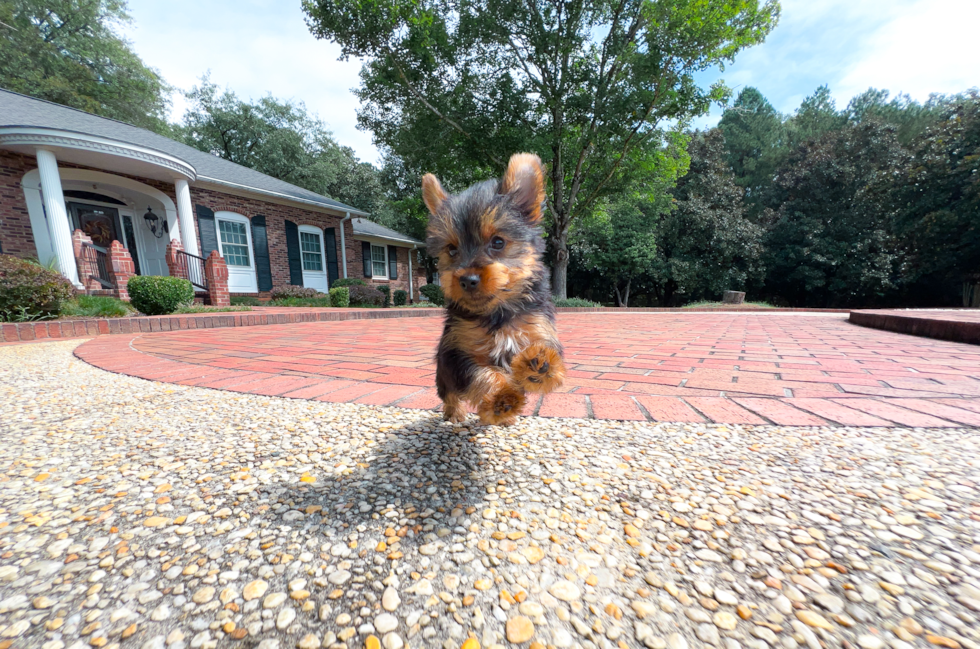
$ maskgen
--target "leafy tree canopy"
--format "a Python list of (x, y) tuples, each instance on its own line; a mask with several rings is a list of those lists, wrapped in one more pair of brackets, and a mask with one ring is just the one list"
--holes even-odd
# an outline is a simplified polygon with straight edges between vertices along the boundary
[(735, 175), (737, 184), (745, 189), (750, 215), (756, 217), (763, 210), (766, 194), (771, 184), (775, 170), (786, 154), (786, 127), (783, 117), (756, 88), (746, 87), (739, 94), (732, 106), (724, 112), (718, 126), (724, 136), (726, 159)]
[(653, 272), (660, 304), (669, 305), (674, 303), (675, 295), (682, 294), (685, 300), (719, 300), (725, 290), (740, 290), (761, 276), (762, 229), (746, 217), (742, 188), (737, 185), (733, 174), (725, 159), (725, 140), (721, 129), (714, 129), (696, 134), (689, 145), (690, 165), (688, 173), (680, 179), (672, 192), (675, 208), (662, 218), (658, 232), (658, 261)]
[(777, 172), (773, 189), (778, 207), (769, 219), (773, 224), (766, 237), (766, 290), (792, 304), (818, 307), (872, 304), (893, 289), (901, 260), (900, 250), (890, 231), (887, 187), (903, 155), (894, 127), (870, 121), (826, 132), (816, 139), (806, 141), (795, 150)]
[(724, 87), (701, 88), (695, 81), (696, 72), (731, 61), (740, 50), (762, 41), (777, 21), (779, 9), (775, 0), (569, 0), (528, 2), (432, 0), (404, 3), (393, 0), (303, 0), (312, 33), (340, 44), (344, 57), (357, 56), (368, 60), (362, 71), (360, 123), (374, 133), (376, 140), (416, 171), (436, 171), (450, 187), (501, 174), (511, 153), (528, 149), (539, 154), (547, 165), (555, 295), (566, 297), (567, 242), (571, 224), (603, 198), (620, 193), (646, 172), (666, 143), (661, 123), (702, 114), (711, 102), (725, 98)]
[(896, 213), (896, 229), (909, 243), (915, 258), (914, 267), (918, 275), (935, 274), (953, 281), (980, 283), (980, 94), (974, 89), (948, 107), (943, 119), (931, 126), (914, 143), (910, 158), (894, 182)]
[(304, 104), (282, 101), (268, 95), (256, 101), (244, 101), (229, 90), (222, 91), (206, 77), (186, 95), (192, 104), (180, 125), (174, 128), (176, 135), (188, 145), (369, 212), (380, 211), (385, 201), (377, 170), (371, 164), (358, 161), (352, 149), (339, 145), (323, 122), (309, 113)]
[(0, 74), (0, 87), (122, 121), (166, 134), (170, 131), (166, 120), (170, 89), (157, 72), (146, 66), (118, 32), (118, 28), (130, 20), (123, 0), (4, 0), (0, 5)]

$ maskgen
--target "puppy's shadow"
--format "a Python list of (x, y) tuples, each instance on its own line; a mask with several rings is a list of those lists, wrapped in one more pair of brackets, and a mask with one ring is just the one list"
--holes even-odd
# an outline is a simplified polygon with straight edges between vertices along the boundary
[[(402, 428), (375, 432), (373, 443), (367, 443), (359, 434), (346, 441), (340, 428), (332, 446), (334, 456), (317, 461), (309, 473), (318, 475), (315, 483), (291, 485), (284, 493), (280, 485), (267, 495), (279, 503), (271, 517), (285, 524), (322, 533), (321, 541), (349, 542), (352, 534), (357, 533), (359, 551), (366, 547), (372, 553), (390, 527), (399, 532), (399, 548), (407, 558), (412, 549), (427, 542), (426, 538), (440, 528), (457, 528), (467, 519), (476, 522), (489, 485), (497, 482), (498, 476), (489, 474), (489, 452), (474, 436), (479, 432), (477, 421), (471, 417), (462, 427), (447, 425), (438, 414), (426, 413), (417, 419), (406, 421)], [(471, 506), (477, 509), (471, 514), (465, 513)], [(301, 520), (296, 514), (296, 510), (305, 514)]]

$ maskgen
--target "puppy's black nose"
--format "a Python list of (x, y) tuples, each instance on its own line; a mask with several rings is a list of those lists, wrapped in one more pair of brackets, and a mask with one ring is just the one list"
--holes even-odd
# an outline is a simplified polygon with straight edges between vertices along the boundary
[(479, 276), (475, 274), (471, 274), (460, 277), (459, 280), (460, 286), (466, 291), (473, 291), (479, 286), (480, 280)]

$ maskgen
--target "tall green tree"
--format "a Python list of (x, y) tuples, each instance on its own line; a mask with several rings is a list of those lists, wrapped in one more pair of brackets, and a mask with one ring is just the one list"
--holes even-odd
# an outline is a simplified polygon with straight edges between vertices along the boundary
[(358, 160), (352, 149), (339, 145), (323, 122), (309, 113), (302, 103), (285, 102), (268, 95), (256, 101), (244, 101), (230, 91), (220, 89), (206, 77), (185, 96), (192, 102), (180, 125), (175, 128), (176, 135), (187, 144), (204, 151), (372, 213), (385, 207), (385, 198), (378, 171), (371, 165)]
[(894, 126), (899, 140), (904, 146), (908, 145), (928, 128), (945, 117), (952, 105), (956, 102), (957, 98), (934, 94), (924, 103), (915, 102), (906, 94), (900, 94), (892, 98), (887, 90), (870, 89), (852, 98), (845, 111), (847, 120), (852, 123), (860, 123), (873, 120)]
[(724, 136), (726, 159), (734, 174), (737, 184), (745, 189), (747, 205), (751, 218), (758, 218), (765, 206), (765, 202), (775, 171), (788, 152), (784, 119), (759, 90), (753, 87), (746, 87), (740, 93), (732, 105), (724, 111), (718, 126)]
[(786, 144), (787, 148), (794, 148), (803, 142), (814, 139), (829, 131), (834, 131), (843, 128), (848, 122), (846, 114), (837, 108), (828, 86), (822, 85), (812, 94), (805, 98), (795, 113), (787, 122), (788, 137)]
[(374, 133), (375, 138), (414, 169), (437, 172), (451, 186), (501, 174), (511, 153), (528, 149), (539, 154), (548, 166), (548, 209), (555, 295), (565, 298), (569, 234), (573, 223), (604, 198), (620, 192), (646, 171), (665, 144), (662, 124), (704, 113), (711, 102), (725, 98), (724, 87), (701, 88), (694, 79), (698, 72), (730, 61), (744, 48), (762, 41), (775, 24), (780, 10), (775, 0), (535, 0), (519, 3), (502, 0), (422, 0), (406, 3), (389, 0), (303, 0), (312, 33), (340, 44), (343, 57), (363, 57), (360, 123)]
[(678, 300), (719, 300), (725, 290), (738, 290), (761, 278), (762, 228), (748, 219), (743, 200), (744, 190), (739, 186), (725, 158), (725, 140), (720, 128), (694, 134), (689, 146), (690, 168), (672, 191), (673, 209), (663, 213), (657, 231), (657, 260), (650, 270), (659, 304), (670, 306)]
[(904, 157), (894, 127), (870, 121), (826, 132), (815, 140), (809, 140), (800, 145), (777, 172), (774, 189), (779, 207), (772, 216), (773, 225), (766, 236), (766, 290), (795, 306), (835, 307), (840, 306), (866, 306), (880, 301), (895, 287), (902, 261), (900, 247), (891, 232), (889, 195), (887, 189)]
[(964, 285), (964, 302), (976, 302), (967, 292), (980, 290), (980, 226), (980, 93), (974, 90), (967, 93), (949, 106), (944, 119), (927, 129), (923, 135), (913, 142), (911, 158), (895, 179), (895, 228), (907, 243), (913, 256), (910, 276), (915, 281), (932, 275), (945, 282)]
[(657, 262), (657, 239), (661, 216), (671, 209), (672, 196), (670, 192), (678, 177), (687, 172), (688, 160), (685, 150), (689, 138), (684, 134), (674, 136), (668, 149), (663, 152), (655, 170), (616, 201), (600, 204), (599, 208), (582, 218), (576, 226), (571, 242), (575, 260), (585, 269), (601, 278), (600, 289), (607, 295), (611, 289), (617, 306), (628, 307), (634, 282), (641, 282)]
[(144, 64), (119, 32), (120, 27), (130, 21), (124, 0), (2, 0), (0, 7), (0, 87), (168, 134), (167, 116), (170, 88), (158, 73)]

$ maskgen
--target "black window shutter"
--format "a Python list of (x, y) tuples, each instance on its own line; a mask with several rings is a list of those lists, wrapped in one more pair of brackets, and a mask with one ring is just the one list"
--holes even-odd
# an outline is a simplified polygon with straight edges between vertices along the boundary
[(205, 206), (198, 204), (195, 208), (198, 224), (198, 229), (200, 237), (201, 249), (201, 257), (208, 258), (212, 251), (220, 251), (217, 235), (214, 215), (213, 211)]
[(328, 287), (332, 287), (334, 281), (339, 278), (338, 267), (337, 248), (335, 232), (335, 228), (326, 228), (324, 231), (324, 243), (326, 256), (328, 279)]
[(271, 291), (273, 287), (270, 259), (268, 245), (266, 219), (265, 215), (257, 215), (251, 218), (251, 230), (256, 268), (258, 291), (263, 292)]
[(397, 259), (397, 254), (398, 248), (395, 246), (388, 246), (389, 279), (394, 280), (398, 280)]
[(371, 246), (370, 242), (362, 242), (363, 271), (365, 278), (370, 278), (373, 276), (372, 267), (372, 259)]
[(284, 221), (286, 240), (287, 254), (290, 277), (290, 284), (294, 285), (303, 286), (302, 266), (297, 223), (287, 220)]

